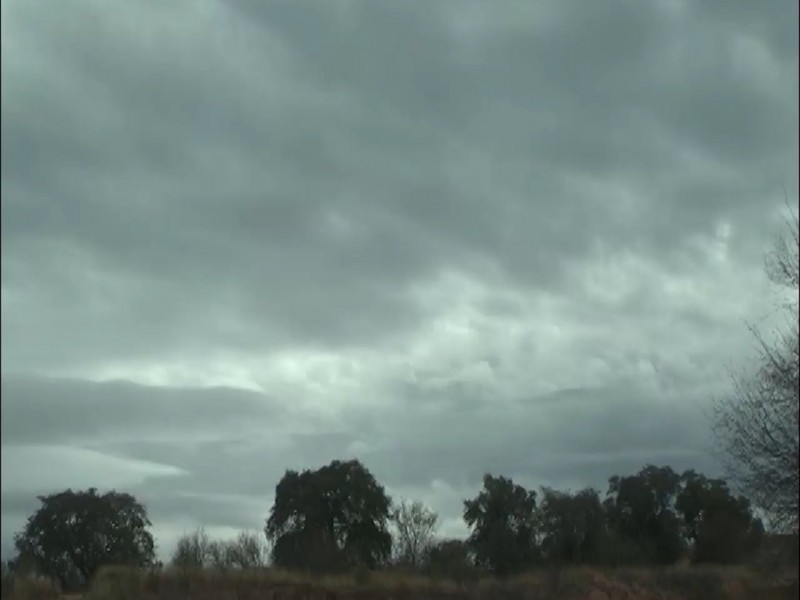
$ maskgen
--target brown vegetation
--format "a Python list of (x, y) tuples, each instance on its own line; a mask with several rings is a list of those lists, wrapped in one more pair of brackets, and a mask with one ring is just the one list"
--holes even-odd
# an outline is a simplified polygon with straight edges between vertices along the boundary
[[(499, 599), (630, 600), (780, 600), (798, 597), (797, 569), (786, 571), (782, 578), (770, 578), (744, 567), (705, 567), (690, 567), (606, 569), (586, 568), (544, 569), (527, 573), (505, 580), (489, 578), (466, 582), (381, 572), (356, 573), (346, 576), (315, 577), (274, 569), (261, 569), (249, 571), (179, 570), (150, 571), (130, 568), (104, 568), (94, 579), (83, 600), (259, 600), (263, 599), (310, 600), (434, 599), (447, 600)], [(57, 587), (42, 581), (4, 578), (2, 598), (10, 600), (55, 600), (59, 597)]]

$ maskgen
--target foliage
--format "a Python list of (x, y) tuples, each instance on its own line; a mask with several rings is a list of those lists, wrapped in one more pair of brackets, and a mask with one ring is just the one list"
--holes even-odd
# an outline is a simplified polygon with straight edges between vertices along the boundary
[(315, 471), (306, 470), (301, 473), (287, 471), (276, 487), (275, 498), (265, 529), (267, 538), (274, 543), (272, 554), (274, 563), (279, 566), (320, 571), (334, 571), (362, 565), (372, 569), (390, 558), (392, 540), (388, 530), (388, 523), (391, 500), (369, 471), (357, 460), (345, 461), (335, 461)]
[(476, 498), (464, 501), (464, 519), (472, 531), (467, 542), (475, 555), (476, 563), (496, 574), (502, 576), (521, 571), (532, 564), (536, 557), (535, 535), (536, 529), (536, 493), (513, 483), (511, 479), (500, 476), (495, 477), (487, 473), (483, 479), (483, 489)]
[(686, 529), (686, 534), (693, 544), (693, 554), (692, 558), (694, 562), (735, 563), (752, 556), (758, 547), (763, 531), (761, 522), (753, 516), (749, 503), (745, 497), (734, 497), (723, 480), (709, 479), (693, 471), (687, 471), (682, 475), (683, 487), (676, 500), (676, 508), (683, 518)]
[(798, 231), (798, 216), (796, 212), (789, 224), (789, 234), (781, 239), (767, 259), (767, 275), (782, 288), (791, 290), (795, 298), (786, 305), (787, 330), (773, 342), (767, 342), (755, 328), (751, 327), (760, 349), (760, 363), (755, 373), (733, 374), (733, 393), (715, 403), (715, 431), (725, 455), (729, 477), (754, 504), (768, 515), (773, 528), (780, 532), (797, 533), (800, 490), (799, 432), (800, 382), (800, 352), (797, 323), (798, 257), (800, 246), (800, 235)]
[(548, 488), (542, 488), (541, 501), (538, 512), (540, 544), (543, 555), (549, 561), (555, 563), (586, 564), (598, 564), (605, 559), (606, 544), (608, 539), (605, 514), (602, 503), (596, 491), (592, 489), (585, 489), (573, 495), (567, 492), (561, 492)]
[[(547, 562), (559, 573), (563, 565), (594, 565), (673, 564), (690, 550), (693, 563), (734, 563), (752, 560), (764, 532), (747, 499), (734, 494), (723, 479), (711, 479), (690, 470), (679, 476), (671, 468), (648, 465), (633, 475), (611, 477), (604, 502), (593, 488), (571, 493), (542, 488), (540, 497), (505, 477), (486, 474), (477, 497), (464, 501), (464, 519), (471, 531), (467, 540), (432, 541), (437, 515), (421, 503), (404, 501), (393, 507), (384, 490), (358, 461), (335, 461), (315, 471), (287, 472), (276, 487), (276, 497), (264, 530), (271, 542), (274, 566), (305, 570), (315, 576), (349, 571), (361, 583), (376, 581), (370, 570), (387, 564), (393, 545), (387, 528), (392, 521), (397, 531), (395, 542), (398, 572), (407, 567), (430, 576), (465, 582), (477, 579), (483, 570), (501, 578)], [(19, 555), (4, 568), (3, 587), (8, 590), (12, 580), (42, 582), (51, 577), (67, 590), (85, 586), (102, 566), (129, 565), (149, 568), (146, 578), (125, 583), (110, 569), (103, 585), (128, 588), (145, 585), (155, 577), (152, 539), (145, 509), (130, 496), (113, 492), (100, 496), (93, 488), (87, 492), (68, 492), (40, 498), (42, 505), (15, 539)], [(171, 564), (184, 581), (205, 574), (230, 572), (244, 575), (268, 564), (265, 540), (257, 534), (243, 533), (231, 541), (211, 541), (201, 529), (178, 540)]]
[(470, 556), (469, 547), (463, 540), (453, 539), (447, 539), (432, 543), (425, 564), (425, 572), (435, 578), (449, 578), (459, 583), (478, 576), (477, 570)]
[(673, 564), (680, 558), (685, 548), (680, 521), (674, 510), (674, 502), (680, 487), (680, 476), (670, 468), (647, 465), (635, 475), (622, 477), (614, 476), (610, 478), (605, 507), (609, 525), (614, 532), (623, 539), (635, 544), (638, 552), (646, 561), (661, 564)]
[(93, 488), (85, 492), (71, 490), (38, 498), (43, 505), (28, 519), (25, 528), (15, 536), (15, 544), (21, 562), (29, 562), (39, 574), (57, 579), (65, 590), (85, 586), (101, 566), (110, 564), (148, 566), (154, 562), (154, 545), (152, 536), (147, 528), (151, 525), (144, 507), (132, 495), (111, 491), (101, 495)]
[(395, 543), (396, 551), (396, 559), (399, 564), (416, 568), (420, 567), (430, 549), (438, 519), (438, 515), (419, 501), (410, 502), (403, 501), (392, 510), (390, 517), (396, 529)]

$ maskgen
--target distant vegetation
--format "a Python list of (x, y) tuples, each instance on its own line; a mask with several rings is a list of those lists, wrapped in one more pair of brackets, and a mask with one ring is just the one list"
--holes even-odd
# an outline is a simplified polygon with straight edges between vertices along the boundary
[[(287, 471), (276, 487), (275, 502), (267, 517), (264, 537), (244, 533), (229, 542), (210, 541), (202, 529), (179, 540), (169, 566), (182, 571), (193, 570), (240, 571), (270, 565), (292, 571), (330, 575), (386, 569), (463, 581), (486, 574), (503, 578), (543, 566), (594, 566), (671, 565), (683, 559), (696, 563), (738, 563), (753, 557), (764, 533), (746, 498), (734, 495), (723, 480), (708, 478), (691, 470), (679, 475), (668, 467), (646, 466), (636, 474), (612, 477), (603, 499), (594, 488), (577, 491), (528, 490), (506, 477), (486, 475), (476, 496), (463, 502), (463, 516), (471, 531), (467, 540), (437, 540), (433, 537), (436, 514), (419, 502), (394, 504), (369, 471), (358, 460), (336, 461), (317, 470)], [(85, 492), (66, 492), (40, 498), (42, 504), (14, 540), (19, 554), (10, 565), (11, 572), (36, 574), (56, 580), (64, 590), (84, 588), (104, 565), (129, 565), (149, 569), (157, 568), (146, 510), (132, 496), (111, 492), (101, 495), (92, 489)]]

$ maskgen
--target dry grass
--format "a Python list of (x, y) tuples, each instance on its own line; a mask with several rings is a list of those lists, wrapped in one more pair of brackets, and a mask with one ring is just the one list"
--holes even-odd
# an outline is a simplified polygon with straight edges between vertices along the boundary
[[(396, 573), (355, 573), (351, 575), (331, 577), (317, 577), (271, 569), (229, 572), (165, 570), (157, 573), (123, 568), (106, 568), (96, 577), (84, 598), (88, 600), (365, 600), (383, 599), (404, 600), (549, 600), (553, 599), (574, 600), (781, 600), (797, 598), (797, 569), (782, 579), (767, 578), (745, 567), (685, 567), (618, 569), (595, 569), (583, 568), (543, 569), (504, 581), (487, 578), (469, 582), (457, 582)], [(3, 588), (3, 600), (56, 600), (57, 590), (42, 583), (24, 580), (12, 589)]]
[(3, 575), (0, 587), (0, 595), (3, 600), (58, 600), (61, 598), (60, 589), (56, 584), (47, 580), (9, 575)]

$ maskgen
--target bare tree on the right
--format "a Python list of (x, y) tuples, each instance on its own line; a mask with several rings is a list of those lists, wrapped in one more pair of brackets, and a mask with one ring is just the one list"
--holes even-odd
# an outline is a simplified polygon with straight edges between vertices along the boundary
[(716, 402), (714, 407), (715, 431), (724, 453), (729, 477), (752, 502), (765, 513), (770, 524), (777, 532), (798, 534), (798, 414), (800, 384), (798, 362), (800, 358), (798, 347), (797, 294), (799, 278), (798, 261), (800, 242), (797, 211), (787, 221), (787, 233), (783, 235), (767, 258), (766, 271), (771, 280), (785, 291), (794, 291), (794, 298), (784, 303), (787, 327), (772, 341), (767, 341), (755, 327), (750, 328), (759, 346), (760, 360), (756, 371), (731, 375), (734, 385), (732, 394)]

